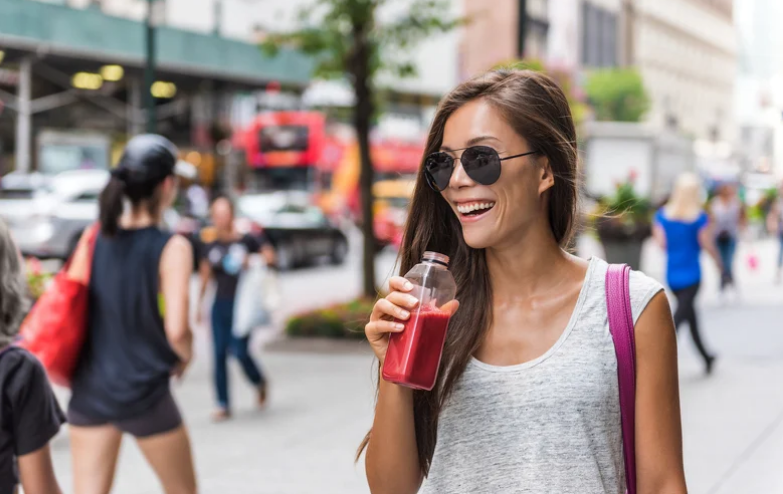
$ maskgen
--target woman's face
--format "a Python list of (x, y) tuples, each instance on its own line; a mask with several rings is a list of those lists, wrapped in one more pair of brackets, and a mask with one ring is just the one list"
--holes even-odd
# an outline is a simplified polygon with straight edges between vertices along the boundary
[(533, 224), (546, 218), (545, 192), (555, 184), (546, 157), (537, 154), (501, 161), (501, 177), (492, 185), (480, 185), (469, 177), (458, 159), (465, 148), (478, 145), (491, 147), (497, 151), (501, 158), (533, 151), (525, 139), (514, 131), (491, 105), (484, 100), (479, 99), (466, 104), (452, 114), (446, 122), (441, 150), (455, 158), (454, 169), (449, 185), (442, 194), (461, 223), (465, 241), (472, 248), (488, 248), (511, 244), (523, 237)]
[(735, 193), (734, 189), (732, 185), (724, 185), (721, 189), (720, 194), (723, 199), (728, 200), (733, 198), (735, 194)]
[(231, 204), (225, 199), (222, 198), (217, 200), (213, 204), (211, 213), (212, 221), (215, 227), (221, 230), (229, 230), (232, 228), (233, 220), (233, 214)]

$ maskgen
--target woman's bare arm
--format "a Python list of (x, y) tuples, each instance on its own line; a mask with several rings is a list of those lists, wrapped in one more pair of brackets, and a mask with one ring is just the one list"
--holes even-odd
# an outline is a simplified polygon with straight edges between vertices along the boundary
[(379, 386), (379, 391), (372, 431), (366, 454), (365, 466), (371, 494), (415, 494), (421, 485), (422, 477), (419, 465), (414, 423), (412, 390), (381, 380)]
[(683, 462), (676, 338), (671, 311), (665, 293), (661, 292), (655, 296), (639, 319), (635, 327), (637, 372), (636, 405), (636, 434), (637, 490), (638, 494), (687, 494)]
[(653, 226), (653, 237), (656, 242), (661, 249), (666, 249), (666, 236), (665, 231), (661, 225), (656, 222)]
[[(380, 379), (378, 399), (376, 405), (374, 422), (364, 461), (371, 494), (415, 494), (420, 487), (423, 477), (420, 469), (414, 422), (412, 390)], [(400, 277), (395, 277), (390, 280), (390, 294), (376, 303), (366, 329), (368, 340), (376, 355), (382, 368), (388, 346), (390, 333), (402, 331), (401, 325), (391, 319), (407, 320), (410, 311), (417, 303), (417, 299), (408, 294), (413, 287), (408, 281)], [(456, 303), (452, 310), (456, 311)]]
[(715, 234), (712, 220), (709, 220), (709, 223), (698, 232), (698, 240), (701, 248), (703, 249), (711, 256), (719, 270), (723, 271), (723, 262), (717, 248), (715, 241)]
[(193, 262), (193, 254), (191, 245), (183, 236), (175, 235), (167, 244), (162, 253), (160, 265), (161, 291), (165, 305), (164, 325), (168, 341), (183, 363), (187, 364), (192, 357), (192, 335), (188, 318), (190, 284)]
[(48, 444), (34, 452), (18, 457), (18, 466), (21, 483), (24, 490), (25, 494), (62, 494), (55, 476), (51, 456), (50, 449)]

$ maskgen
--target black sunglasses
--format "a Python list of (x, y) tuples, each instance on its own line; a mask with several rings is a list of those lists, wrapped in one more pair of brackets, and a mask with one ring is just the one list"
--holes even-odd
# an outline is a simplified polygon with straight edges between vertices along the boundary
[[(501, 158), (496, 150), (487, 146), (473, 146), (464, 149), (459, 159), (467, 175), (474, 181), (482, 185), (490, 185), (496, 183), (501, 174), (501, 161), (537, 154), (537, 150)], [(448, 186), (454, 170), (455, 158), (446, 152), (437, 152), (426, 157), (424, 165), (427, 182), (431, 188), (438, 192), (445, 190)]]

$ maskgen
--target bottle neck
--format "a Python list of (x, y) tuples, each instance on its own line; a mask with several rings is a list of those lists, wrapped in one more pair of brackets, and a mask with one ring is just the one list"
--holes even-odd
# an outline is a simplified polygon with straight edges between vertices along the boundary
[(445, 270), (449, 269), (447, 264), (437, 260), (429, 259), (424, 259), (423, 258), (422, 263), (432, 267), (436, 269)]

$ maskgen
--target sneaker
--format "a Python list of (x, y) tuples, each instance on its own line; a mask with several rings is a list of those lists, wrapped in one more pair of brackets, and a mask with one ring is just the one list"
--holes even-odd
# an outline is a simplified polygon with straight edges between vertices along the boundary
[(230, 410), (221, 407), (216, 409), (211, 415), (211, 418), (214, 423), (218, 423), (227, 421), (227, 420), (231, 419), (231, 414)]
[(267, 391), (268, 385), (264, 382), (258, 386), (258, 406), (261, 408), (265, 407), (267, 400)]

